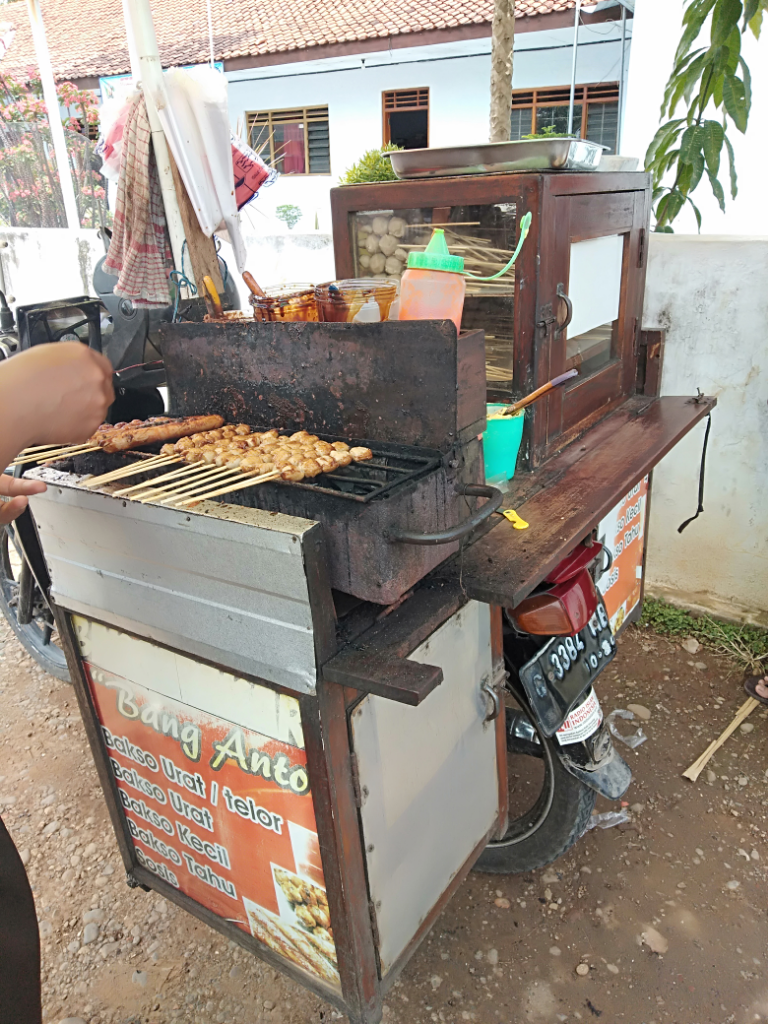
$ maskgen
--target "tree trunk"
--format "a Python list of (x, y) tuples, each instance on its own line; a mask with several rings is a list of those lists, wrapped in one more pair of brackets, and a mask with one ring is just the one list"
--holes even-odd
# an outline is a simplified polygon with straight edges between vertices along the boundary
[(489, 138), (491, 142), (508, 141), (510, 137), (511, 123), (512, 80), (515, 15), (514, 10), (514, 0), (495, 0), (492, 30), (492, 53), (490, 95), (490, 131)]

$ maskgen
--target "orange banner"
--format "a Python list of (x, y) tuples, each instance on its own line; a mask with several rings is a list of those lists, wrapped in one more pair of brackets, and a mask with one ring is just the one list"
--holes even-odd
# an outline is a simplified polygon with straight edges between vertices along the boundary
[[(338, 987), (339, 978), (305, 752), (301, 747), (208, 714), (128, 680), (84, 657), (83, 662), (125, 816), (139, 863), (194, 900), (259, 939), (299, 968)], [(118, 633), (121, 644), (136, 644), (156, 653), (161, 665), (168, 652)], [(265, 690), (272, 700), (293, 701), (241, 679), (242, 686)], [(218, 670), (195, 663), (199, 671), (216, 675)], [(76, 617), (74, 621), (94, 630), (98, 625)]]
[(603, 543), (613, 557), (613, 566), (599, 580), (598, 587), (603, 596), (613, 633), (617, 633), (625, 620), (637, 606), (640, 601), (643, 569), (644, 535), (648, 489), (648, 476), (633, 488), (601, 522), (598, 528), (598, 540)]

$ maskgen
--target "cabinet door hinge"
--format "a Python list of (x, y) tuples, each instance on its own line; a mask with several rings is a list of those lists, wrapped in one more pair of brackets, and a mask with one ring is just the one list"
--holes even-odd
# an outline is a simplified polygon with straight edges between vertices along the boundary
[(644, 267), (645, 261), (646, 237), (646, 229), (640, 229), (637, 263), (637, 268), (640, 269)]
[(362, 808), (362, 797), (359, 774), (358, 760), (355, 753), (351, 751), (350, 756), (351, 776), (354, 795), (355, 803), (358, 808)]
[(368, 903), (369, 913), (371, 923), (372, 935), (377, 954), (380, 947), (380, 939), (377, 921), (376, 908), (373, 900), (369, 899)]

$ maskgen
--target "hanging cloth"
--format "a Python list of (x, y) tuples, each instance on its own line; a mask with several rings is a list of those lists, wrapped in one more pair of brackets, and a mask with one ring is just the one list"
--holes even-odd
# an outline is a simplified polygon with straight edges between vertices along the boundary
[(164, 308), (171, 304), (168, 276), (172, 260), (160, 185), (152, 144), (151, 133), (144, 97), (140, 93), (131, 106), (124, 127), (112, 240), (104, 266), (106, 271), (119, 277), (113, 292), (118, 296), (130, 299), (136, 306), (144, 308)]

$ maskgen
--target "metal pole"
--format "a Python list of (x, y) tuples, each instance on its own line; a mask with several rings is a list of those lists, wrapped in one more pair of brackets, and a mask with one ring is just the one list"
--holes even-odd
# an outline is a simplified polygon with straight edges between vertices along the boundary
[(581, 4), (581, 0), (576, 0), (573, 49), (570, 95), (568, 122), (568, 135), (572, 134), (573, 129), (575, 91), (577, 60), (578, 38), (580, 16)]
[(80, 221), (62, 121), (42, 16), (38, 0), (27, 0), (33, 41), (40, 73), (42, 86), (62, 193), (67, 226), (75, 230), (80, 228)]
[(621, 66), (619, 86), (617, 135), (616, 149), (617, 155), (621, 150), (621, 146), (623, 123), (623, 102), (625, 87), (625, 71), (626, 49), (626, 9), (622, 4), (622, 31), (621, 54)]
[[(162, 81), (162, 70), (149, 0), (123, 0), (133, 78), (142, 88), (145, 98), (168, 228), (175, 265), (180, 271), (182, 266), (182, 251), (185, 235), (173, 180), (167, 143), (157, 113), (156, 92)], [(186, 276), (192, 280), (191, 268)]]

